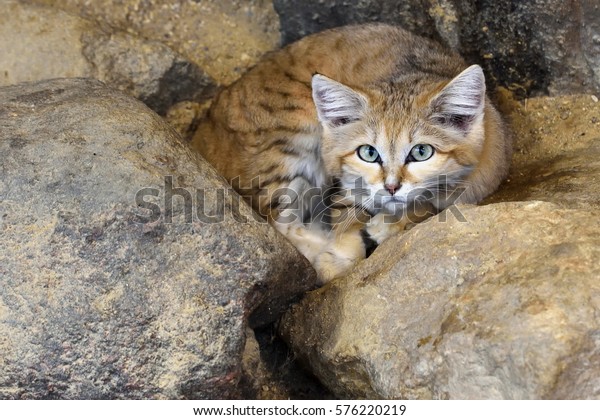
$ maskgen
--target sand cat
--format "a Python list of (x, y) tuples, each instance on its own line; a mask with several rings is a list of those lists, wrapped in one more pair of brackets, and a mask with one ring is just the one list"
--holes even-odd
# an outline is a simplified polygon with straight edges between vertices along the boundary
[[(454, 202), (475, 203), (494, 191), (507, 174), (511, 150), (510, 137), (498, 113), (487, 98), (483, 71), (478, 65), (467, 66), (460, 56), (438, 44), (389, 25), (368, 24), (338, 28), (308, 36), (280, 50), (267, 55), (240, 79), (219, 93), (195, 135), (192, 145), (231, 182), (235, 189), (306, 256), (316, 269), (322, 284), (344, 274), (359, 260), (365, 258), (368, 240), (378, 243), (404, 226), (422, 207), (440, 211)], [(396, 215), (394, 224), (387, 223), (389, 214)]]

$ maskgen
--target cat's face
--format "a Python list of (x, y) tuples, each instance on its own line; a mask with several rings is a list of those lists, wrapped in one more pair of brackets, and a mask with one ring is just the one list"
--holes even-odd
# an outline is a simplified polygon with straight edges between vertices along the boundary
[(346, 189), (347, 203), (359, 203), (374, 214), (382, 210), (397, 212), (419, 201), (429, 201), (439, 208), (440, 195), (456, 199), (461, 187), (468, 187), (464, 180), (477, 164), (483, 143), (483, 111), (485, 100), (485, 82), (480, 68), (473, 65), (449, 83), (424, 83), (421, 87), (413, 86), (412, 94), (403, 89), (396, 91), (390, 86), (386, 92), (380, 91), (361, 93), (317, 74), (313, 79), (313, 96), (323, 129), (323, 158), (329, 174), (339, 179), (342, 188)]

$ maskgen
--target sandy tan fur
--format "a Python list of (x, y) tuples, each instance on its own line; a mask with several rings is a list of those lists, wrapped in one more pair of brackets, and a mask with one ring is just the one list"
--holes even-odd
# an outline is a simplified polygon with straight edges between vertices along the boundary
[[(268, 219), (298, 247), (315, 265), (324, 281), (343, 273), (366, 254), (358, 231), (364, 226), (354, 219), (340, 224), (349, 236), (325, 235), (317, 229), (299, 224), (284, 226), (277, 222), (282, 210), (277, 204), (276, 191), (289, 186), (302, 189), (330, 185), (334, 179), (348, 179), (360, 175), (370, 186), (382, 188), (386, 180), (398, 180), (399, 185), (415, 185), (436, 174), (469, 168), (458, 184), (468, 188), (458, 201), (475, 203), (496, 189), (507, 173), (510, 156), (510, 137), (498, 113), (486, 97), (481, 123), (459, 139), (456, 133), (432, 122), (431, 117), (436, 99), (467, 66), (460, 56), (432, 41), (417, 37), (401, 29), (386, 25), (373, 24), (344, 27), (312, 35), (267, 56), (255, 67), (216, 97), (206, 119), (200, 126), (191, 144), (249, 200), (254, 208)], [(313, 98), (313, 78), (315, 74), (322, 75), (351, 89), (369, 105), (360, 121), (333, 129), (320, 122)], [(407, 165), (404, 161), (407, 149), (418, 142), (434, 145), (437, 154), (429, 165)], [(356, 158), (356, 148), (367, 142), (385, 153), (386, 159), (381, 165), (370, 164)], [(386, 235), (379, 225), (373, 229), (381, 241)], [(318, 261), (339, 258), (341, 263)], [(439, 210), (452, 203), (437, 204)], [(336, 236), (335, 243), (328, 243), (329, 238)]]

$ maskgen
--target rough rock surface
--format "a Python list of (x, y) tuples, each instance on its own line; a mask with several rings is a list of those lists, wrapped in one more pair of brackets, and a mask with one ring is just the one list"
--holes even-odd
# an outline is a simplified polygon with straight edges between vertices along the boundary
[(0, 6), (0, 86), (61, 77), (93, 77), (138, 98), (160, 114), (164, 114), (172, 104), (185, 100), (202, 101), (214, 94), (215, 84), (197, 65), (191, 63), (160, 42), (148, 41), (124, 32), (103, 28), (91, 22), (50, 7), (28, 4), (10, 0), (4, 0)]
[(504, 86), (521, 95), (594, 92), (600, 89), (600, 6), (597, 2), (586, 0), (563, 1), (559, 0), (541, 0), (533, 2), (514, 0), (485, 0), (474, 2), (459, 0), (409, 0), (400, 2), (391, 0), (362, 0), (358, 2), (350, 2), (343, 0), (325, 0), (313, 3), (308, 8), (302, 0), (274, 0), (274, 6), (280, 17), (283, 42), (287, 43), (313, 32), (340, 25), (377, 21), (400, 25), (416, 33), (442, 40), (448, 45), (458, 50), (469, 59), (482, 64), (494, 85)]
[(600, 207), (600, 103), (597, 97), (592, 95), (578, 95), (558, 97), (532, 98), (517, 106), (511, 116), (511, 124), (516, 132), (511, 171), (508, 181), (503, 184), (498, 192), (485, 202), (541, 200), (554, 202), (565, 207), (585, 209)]
[[(224, 202), (215, 198), (226, 188), (221, 178), (200, 158), (190, 152), (171, 128), (141, 103), (94, 80), (65, 79), (0, 88), (0, 312), (0, 398), (211, 398), (238, 397), (242, 391), (242, 356), (246, 340), (246, 326), (272, 322), (293, 297), (314, 285), (315, 273), (291, 245), (266, 224), (257, 222), (249, 208), (227, 189)], [(186, 188), (196, 198), (194, 207), (189, 199), (165, 197), (187, 193), (173, 188)], [(205, 206), (199, 206), (195, 191), (205, 191)], [(135, 200), (139, 191), (143, 191), (142, 200)]]
[(93, 0), (34, 0), (35, 2), (49, 4), (80, 15), (91, 20), (102, 22), (114, 27), (129, 31), (148, 39), (162, 42), (169, 46), (205, 71), (220, 84), (229, 84), (239, 77), (245, 70), (254, 64), (265, 52), (275, 49), (279, 44), (279, 21), (270, 0)]
[(600, 224), (598, 180), (600, 176), (600, 104), (595, 96), (579, 96), (531, 99), (516, 107), (511, 117), (516, 140), (510, 179), (483, 206), (460, 209), (468, 223), (460, 223), (451, 212), (444, 213), (446, 224), (435, 218), (382, 245), (352, 275), (313, 292), (285, 316), (282, 333), (300, 359), (338, 396), (382, 398), (600, 398), (600, 285)]
[(462, 222), (448, 211), (383, 244), (351, 275), (311, 293), (283, 318), (283, 334), (297, 354), (311, 366), (313, 372), (338, 396), (371, 398), (534, 399), (567, 396), (578, 398), (600, 398), (600, 358), (600, 285), (600, 211), (561, 209), (549, 202), (494, 203), (483, 207), (458, 207), (467, 222)]

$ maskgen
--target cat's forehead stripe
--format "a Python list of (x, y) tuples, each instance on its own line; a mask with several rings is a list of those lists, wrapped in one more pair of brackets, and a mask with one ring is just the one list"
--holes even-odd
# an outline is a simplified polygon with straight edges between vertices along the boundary
[(412, 129), (409, 127), (400, 125), (396, 123), (388, 124), (384, 124), (377, 136), (378, 143), (384, 147), (390, 156), (396, 156), (397, 153), (401, 152), (405, 145), (411, 143), (412, 140), (411, 135)]
[(384, 159), (386, 160), (393, 155), (395, 147), (393, 140), (391, 141), (386, 128), (385, 125), (382, 125), (376, 134), (375, 140), (376, 144), (376, 147)]

